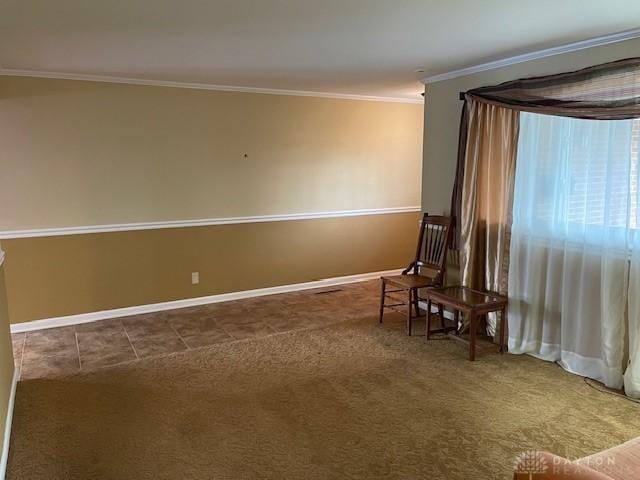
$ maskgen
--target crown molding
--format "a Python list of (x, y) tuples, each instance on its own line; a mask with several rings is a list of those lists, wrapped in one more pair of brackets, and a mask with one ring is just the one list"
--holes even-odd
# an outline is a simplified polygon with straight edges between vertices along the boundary
[(589, 39), (559, 46), (527, 53), (459, 69), (454, 70), (440, 74), (424, 77), (421, 81), (425, 84), (429, 84), (464, 76), (530, 61), (557, 55), (620, 42), (637, 38), (640, 38), (640, 28), (638, 28), (612, 34)]
[(398, 207), (322, 212), (270, 215), (200, 219), (177, 221), (170, 221), (135, 223), (100, 225), (69, 227), (0, 231), (0, 239), (10, 239), (57, 236), (128, 231), (211, 226), (220, 225), (255, 223), (333, 218), (406, 213), (414, 213), (422, 211), (420, 206), (410, 206), (408, 207)]
[(85, 81), (122, 84), (178, 88), (230, 92), (295, 96), (351, 100), (416, 104), (423, 104), (423, 99), (418, 99), (351, 94), (295, 90), (277, 89), (210, 84), (204, 83), (194, 83), (132, 78), (99, 75), (27, 70), (4, 68), (0, 67), (0, 76), (9, 76), (43, 78)]

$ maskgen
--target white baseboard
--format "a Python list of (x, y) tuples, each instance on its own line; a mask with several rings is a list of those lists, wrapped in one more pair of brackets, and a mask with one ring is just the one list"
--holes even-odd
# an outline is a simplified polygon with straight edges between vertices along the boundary
[(393, 275), (400, 274), (402, 270), (398, 269), (331, 278), (308, 282), (221, 294), (150, 304), (65, 316), (42, 319), (11, 325), (11, 333), (17, 333), (92, 322), (112, 318), (122, 317), (215, 303), (289, 292), (326, 287), (375, 279), (383, 275)]
[(19, 374), (17, 369), (15, 370), (13, 376), (12, 383), (6, 416), (2, 451), (0, 459), (0, 480), (4, 480), (6, 475), (7, 466), (12, 423), (16, 392)]

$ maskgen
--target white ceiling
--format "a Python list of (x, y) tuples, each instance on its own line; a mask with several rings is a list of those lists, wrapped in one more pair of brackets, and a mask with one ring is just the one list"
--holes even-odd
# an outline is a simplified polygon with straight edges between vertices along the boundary
[[(422, 91), (419, 78), (487, 61), (630, 29), (640, 26), (640, 0), (155, 0), (0, 0), (0, 66), (5, 69), (87, 74), (167, 81), (408, 98), (415, 98)], [(425, 73), (413, 72), (424, 67)]]

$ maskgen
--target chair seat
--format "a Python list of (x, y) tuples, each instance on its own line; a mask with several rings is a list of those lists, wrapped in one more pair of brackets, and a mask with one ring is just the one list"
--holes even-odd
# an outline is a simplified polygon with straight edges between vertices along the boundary
[(409, 274), (407, 275), (383, 276), (382, 280), (386, 283), (392, 284), (406, 289), (423, 288), (434, 286), (435, 277), (426, 276), (426, 275)]

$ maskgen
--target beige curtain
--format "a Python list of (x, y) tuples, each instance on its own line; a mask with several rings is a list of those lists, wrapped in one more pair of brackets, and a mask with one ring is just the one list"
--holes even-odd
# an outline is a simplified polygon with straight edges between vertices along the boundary
[[(508, 275), (510, 233), (519, 123), (519, 111), (481, 102), (468, 98), (468, 130), (464, 161), (464, 176), (461, 195), (460, 246), (462, 284), (475, 289), (496, 291), (506, 295)], [(489, 334), (495, 333), (495, 317), (489, 319)]]

